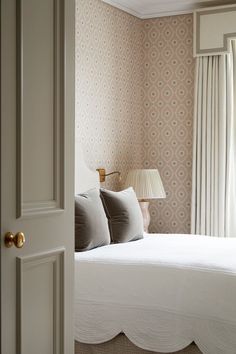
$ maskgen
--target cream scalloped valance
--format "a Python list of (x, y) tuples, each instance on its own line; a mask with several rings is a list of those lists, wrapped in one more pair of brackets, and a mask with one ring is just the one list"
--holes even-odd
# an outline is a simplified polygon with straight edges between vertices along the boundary
[(229, 45), (230, 39), (236, 38), (236, 3), (235, 5), (221, 6), (215, 7), (196, 10), (194, 13), (194, 56), (204, 56), (224, 54), (228, 53), (231, 50)]

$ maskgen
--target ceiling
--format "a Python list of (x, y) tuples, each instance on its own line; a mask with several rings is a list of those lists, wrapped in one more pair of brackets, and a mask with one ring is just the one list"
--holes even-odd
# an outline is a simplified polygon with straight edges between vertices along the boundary
[(193, 12), (194, 9), (199, 8), (213, 6), (232, 4), (236, 4), (236, 0), (102, 0), (102, 1), (120, 9), (142, 19), (159, 17), (184, 14)]

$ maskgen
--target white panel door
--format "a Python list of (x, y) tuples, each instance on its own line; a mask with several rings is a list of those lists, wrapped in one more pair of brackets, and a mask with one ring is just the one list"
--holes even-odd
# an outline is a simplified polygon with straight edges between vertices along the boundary
[(72, 354), (74, 350), (73, 335), (73, 261), (74, 239), (74, 19), (74, 0), (1, 0), (1, 7), (1, 354)]

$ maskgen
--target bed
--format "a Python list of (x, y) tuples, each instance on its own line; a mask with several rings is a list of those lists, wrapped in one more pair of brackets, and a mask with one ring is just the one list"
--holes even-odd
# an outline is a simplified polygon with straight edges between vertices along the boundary
[[(120, 353), (145, 354), (153, 352), (157, 353), (226, 354), (236, 354), (236, 239), (222, 239), (203, 236), (146, 234), (141, 240), (120, 244), (113, 244), (101, 247), (85, 252), (75, 253), (75, 327), (76, 353), (87, 354), (105, 354)], [(76, 192), (80, 193), (93, 187), (99, 187), (98, 175), (87, 168), (83, 160), (80, 147), (78, 146), (80, 157), (77, 161), (76, 172)]]

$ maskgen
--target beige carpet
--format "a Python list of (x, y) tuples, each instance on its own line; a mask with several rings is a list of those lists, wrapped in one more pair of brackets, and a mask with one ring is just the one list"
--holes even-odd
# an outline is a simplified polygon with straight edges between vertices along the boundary
[[(102, 344), (94, 345), (89, 345), (81, 343), (75, 343), (75, 354), (152, 354), (155, 352), (144, 350), (137, 347), (126, 338), (125, 335), (119, 335), (111, 341)], [(184, 349), (180, 351), (171, 354), (202, 354), (195, 344), (191, 344), (191, 345)], [(158, 354), (163, 354), (161, 353), (155, 353)]]

